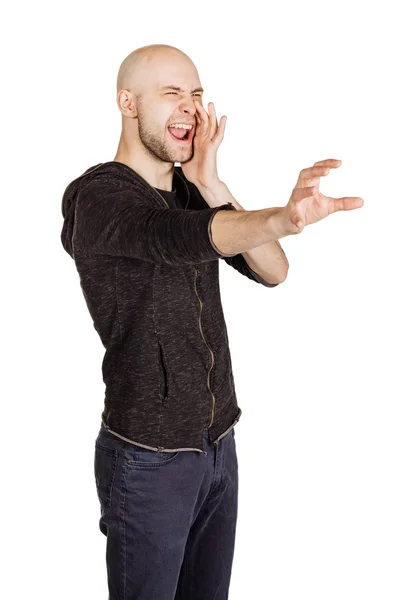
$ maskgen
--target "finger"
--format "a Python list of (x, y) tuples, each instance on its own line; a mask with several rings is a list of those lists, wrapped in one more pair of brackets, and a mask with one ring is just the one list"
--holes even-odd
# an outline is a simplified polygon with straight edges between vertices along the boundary
[(203, 130), (203, 132), (206, 136), (208, 134), (209, 122), (208, 114), (207, 113), (202, 105), (197, 101), (195, 101), (195, 106), (196, 106)]
[(319, 161), (318, 161), (314, 163), (314, 166), (328, 166), (331, 168), (337, 168), (341, 165), (342, 161), (338, 159), (327, 159)]
[(305, 168), (301, 170), (299, 175), (299, 179), (309, 179), (324, 176), (330, 173), (330, 167), (324, 166), (312, 166), (314, 167)]
[(310, 186), (308, 187), (302, 187), (304, 188), (297, 187), (293, 188), (292, 193), (292, 197), (295, 201), (299, 201), (304, 199), (306, 198), (310, 198), (316, 195), (319, 191), (317, 186)]
[(196, 110), (195, 116), (196, 120), (196, 128), (195, 137), (197, 138), (197, 142), (199, 138), (204, 132), (204, 124), (202, 119), (198, 111)]
[(220, 121), (217, 133), (212, 141), (216, 148), (218, 148), (222, 141), (224, 137), (225, 129), (226, 128), (227, 116), (223, 115), (220, 120)]
[(210, 121), (209, 134), (211, 140), (214, 140), (213, 139), (216, 134), (218, 130), (218, 123), (214, 103), (210, 102), (208, 105), (209, 109), (209, 117)]
[(345, 210), (352, 210), (363, 207), (364, 203), (363, 199), (359, 197), (342, 197), (340, 198), (328, 198), (332, 201), (334, 208), (334, 212)]
[(330, 169), (326, 167), (311, 167), (302, 170), (299, 175), (298, 179), (295, 185), (295, 188), (302, 188), (309, 187), (313, 185), (320, 185), (320, 177), (329, 174)]
[(201, 118), (199, 114), (196, 109), (195, 117), (196, 119), (196, 135), (198, 135), (202, 128), (202, 122)]

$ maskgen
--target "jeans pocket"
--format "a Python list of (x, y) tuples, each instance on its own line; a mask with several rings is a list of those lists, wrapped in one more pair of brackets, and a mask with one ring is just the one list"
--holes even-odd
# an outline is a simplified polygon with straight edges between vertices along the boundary
[(110, 507), (111, 503), (113, 486), (117, 465), (118, 455), (118, 450), (106, 447), (98, 441), (95, 442), (94, 472), (97, 492), (101, 507), (104, 510)]
[(126, 461), (130, 468), (150, 468), (161, 467), (169, 464), (175, 460), (181, 452), (176, 451), (174, 452), (164, 452), (146, 449), (137, 446), (131, 449), (125, 451)]

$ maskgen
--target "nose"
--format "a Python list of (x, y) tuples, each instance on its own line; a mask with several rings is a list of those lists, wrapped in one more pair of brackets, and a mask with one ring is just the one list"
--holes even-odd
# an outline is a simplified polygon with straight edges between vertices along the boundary
[(193, 117), (196, 113), (196, 107), (193, 100), (191, 99), (192, 100), (186, 99), (188, 100), (183, 100), (180, 107), (183, 112)]

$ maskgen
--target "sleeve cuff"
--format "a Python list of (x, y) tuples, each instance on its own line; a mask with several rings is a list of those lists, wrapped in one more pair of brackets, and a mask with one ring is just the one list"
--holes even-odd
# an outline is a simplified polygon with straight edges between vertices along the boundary
[(212, 213), (208, 223), (208, 234), (210, 243), (212, 247), (219, 256), (220, 257), (232, 257), (237, 254), (223, 254), (216, 246), (213, 241), (211, 233), (211, 224), (214, 217), (216, 213), (220, 210), (236, 210), (232, 203), (228, 202), (228, 203), (217, 206)]
[(257, 273), (246, 263), (248, 268), (252, 275), (255, 280), (259, 283), (267, 287), (275, 287), (279, 285), (279, 283), (275, 283), (275, 284), (270, 283), (265, 280)]

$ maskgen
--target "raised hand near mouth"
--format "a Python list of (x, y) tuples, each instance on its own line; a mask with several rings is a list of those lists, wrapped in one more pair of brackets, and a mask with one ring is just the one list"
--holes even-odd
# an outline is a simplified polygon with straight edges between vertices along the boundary
[(225, 115), (221, 117), (219, 125), (217, 119), (214, 104), (210, 102), (208, 105), (209, 111), (209, 115), (199, 101), (194, 100), (196, 108), (196, 131), (193, 140), (193, 155), (190, 160), (181, 164), (182, 171), (187, 179), (192, 182), (198, 187), (211, 187), (219, 182), (216, 157), (217, 151), (223, 139), (227, 118)]

